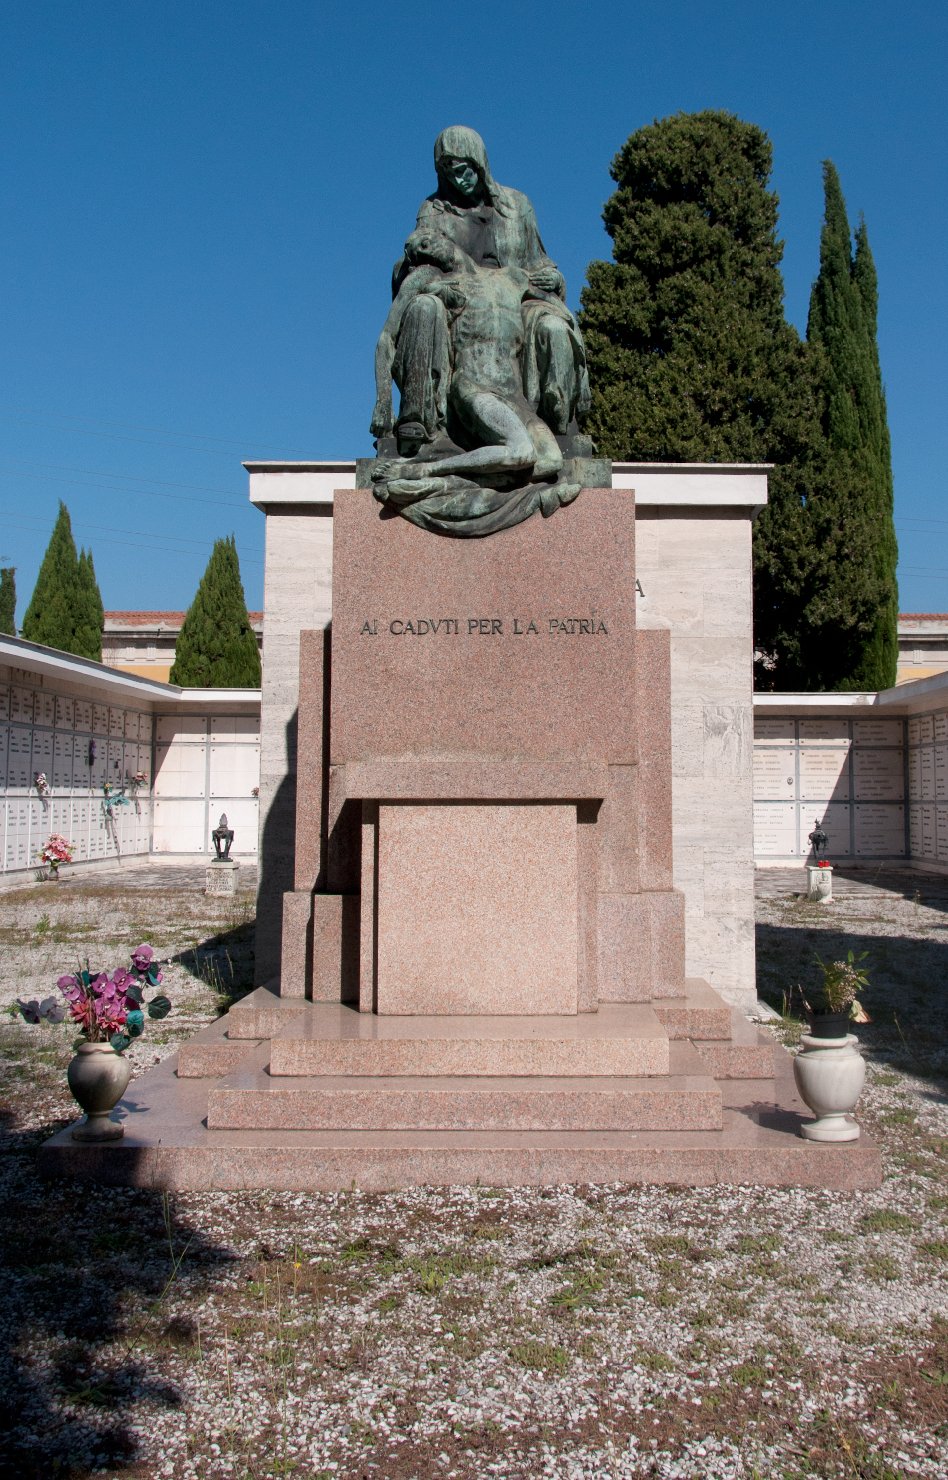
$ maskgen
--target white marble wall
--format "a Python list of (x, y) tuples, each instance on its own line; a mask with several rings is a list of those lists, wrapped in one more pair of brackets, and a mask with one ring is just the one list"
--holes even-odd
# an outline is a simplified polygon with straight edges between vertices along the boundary
[(640, 624), (671, 627), (671, 646), (674, 880), (686, 900), (686, 972), (710, 982), (728, 1000), (748, 1008), (756, 999), (754, 953), (751, 520), (748, 511), (682, 509), (648, 506), (642, 477), (637, 485), (637, 574), (643, 593), (639, 599)]
[(232, 856), (256, 856), (258, 843), (258, 802), (253, 792), (260, 784), (260, 715), (158, 714), (155, 729), (153, 853), (214, 853), (211, 832), (224, 812), (235, 835)]
[[(260, 774), (260, 841), (256, 956), (258, 981), (267, 981), (279, 973), (282, 895), (293, 888), (296, 791), (296, 720), (299, 686), (299, 632), (325, 627), (331, 621), (332, 556), (332, 505), (324, 502), (283, 505), (267, 505)], [(268, 501), (271, 493), (270, 480), (286, 481), (278, 474), (252, 478), (252, 494), (258, 493), (263, 480)], [(306, 479), (294, 479), (297, 490)]]

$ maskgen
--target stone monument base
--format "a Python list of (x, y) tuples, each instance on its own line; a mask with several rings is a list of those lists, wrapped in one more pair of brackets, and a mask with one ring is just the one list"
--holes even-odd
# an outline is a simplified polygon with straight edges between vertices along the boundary
[(205, 872), (205, 893), (212, 895), (234, 895), (237, 891), (239, 863), (229, 860), (217, 860), (207, 865)]
[(548, 1016), (382, 1016), (359, 1012), (356, 1005), (293, 1000), (261, 987), (159, 1065), (133, 1081), (117, 1112), (127, 1127), (122, 1141), (106, 1148), (78, 1145), (65, 1128), (40, 1149), (41, 1164), (47, 1175), (70, 1175), (106, 1183), (179, 1189), (378, 1190), (427, 1185), (529, 1186), (590, 1183), (804, 1186), (858, 1191), (880, 1185), (880, 1154), (868, 1138), (840, 1145), (808, 1142), (800, 1131), (813, 1118), (796, 1094), (790, 1056), (703, 982), (688, 980), (684, 997), (601, 1007), (598, 1013)]

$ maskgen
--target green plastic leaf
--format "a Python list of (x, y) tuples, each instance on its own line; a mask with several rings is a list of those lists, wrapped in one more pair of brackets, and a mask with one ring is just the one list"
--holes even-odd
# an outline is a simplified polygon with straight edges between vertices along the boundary
[(141, 1035), (143, 1031), (145, 1021), (143, 1012), (139, 1010), (127, 1011), (126, 1018), (126, 1032), (133, 1038)]
[(81, 970), (80, 974), (83, 985), (87, 987), (91, 984), (92, 976), (87, 967)]
[(135, 984), (131, 984), (126, 987), (125, 991), (125, 995), (127, 999), (141, 1005), (143, 1001), (143, 997), (141, 989)]
[(129, 1046), (130, 1038), (124, 1034), (116, 1032), (110, 1036), (109, 1042), (116, 1052), (120, 1053)]
[(151, 1018), (158, 1019), (166, 1017), (171, 1010), (171, 1002), (166, 996), (158, 996), (151, 1001), (148, 1005), (148, 1013)]

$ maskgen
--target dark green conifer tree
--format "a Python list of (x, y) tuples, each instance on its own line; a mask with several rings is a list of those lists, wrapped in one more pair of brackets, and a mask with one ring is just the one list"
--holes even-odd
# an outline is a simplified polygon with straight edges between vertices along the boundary
[(184, 621), (176, 646), (175, 659), (170, 675), (170, 682), (187, 687), (260, 687), (261, 669), (256, 637), (250, 625), (239, 568), (235, 540), (232, 535), (216, 541), (209, 562)]
[(0, 633), (16, 636), (15, 615), (16, 601), (15, 570), (13, 566), (0, 569)]
[(807, 608), (812, 595), (813, 538), (806, 494), (818, 477), (821, 445), (818, 388), (805, 346), (784, 317), (776, 196), (769, 188), (771, 144), (763, 130), (721, 111), (667, 117), (632, 134), (611, 165), (618, 188), (606, 205), (603, 218), (613, 242), (614, 262), (591, 262), (583, 295), (582, 325), (588, 352), (593, 403), (589, 425), (602, 456), (629, 460), (773, 462), (768, 506), (755, 528), (755, 639), (765, 688), (815, 687), (808, 673)]
[(823, 422), (827, 447), (825, 477), (816, 511), (820, 526), (831, 532), (837, 560), (824, 566), (824, 612), (836, 666), (830, 687), (870, 690), (892, 686), (896, 676), (898, 600), (890, 441), (877, 343), (877, 279), (864, 222), (858, 227), (854, 248), (837, 169), (828, 160), (824, 165), (825, 216), (821, 236), (819, 273), (812, 289), (807, 334), (821, 378), (823, 390)]
[(57, 520), (39, 571), (32, 597), (24, 617), (21, 635), (26, 639), (67, 652), (74, 652), (76, 604), (78, 593), (78, 558), (68, 511), (64, 503), (60, 502)]
[(100, 662), (102, 657), (102, 639), (104, 623), (103, 605), (95, 573), (92, 552), (82, 549), (79, 554), (77, 576), (76, 621), (72, 651)]

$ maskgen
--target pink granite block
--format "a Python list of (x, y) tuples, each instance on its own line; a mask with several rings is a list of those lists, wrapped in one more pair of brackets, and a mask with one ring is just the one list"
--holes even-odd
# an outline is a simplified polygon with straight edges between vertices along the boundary
[(281, 957), (280, 996), (287, 998), (303, 998), (311, 994), (313, 954), (313, 896), (309, 890), (284, 893)]
[(639, 731), (638, 849), (641, 869), (641, 889), (646, 890), (670, 890), (673, 884), (671, 711), (670, 668), (670, 632), (666, 630), (642, 630), (637, 633), (636, 693)]
[(550, 520), (534, 519), (481, 541), (437, 538), (403, 520), (385, 517), (367, 490), (341, 490), (334, 504), (332, 697), (331, 754), (333, 764), (381, 757), (446, 759), (479, 756), (558, 761), (565, 759), (632, 761), (635, 757), (635, 645), (634, 498), (628, 490), (587, 490)]
[(611, 765), (608, 770), (608, 786), (598, 819), (600, 836), (598, 878), (600, 892), (607, 894), (629, 894), (638, 892), (640, 885), (639, 765)]
[(694, 1041), (694, 1047), (705, 1070), (718, 1080), (756, 1080), (773, 1078), (775, 1070), (775, 1059), (780, 1051), (779, 1046), (766, 1028), (759, 1027), (734, 1008), (732, 1012), (730, 1034), (727, 1040)]
[(379, 806), (376, 1011), (387, 1014), (572, 1013), (577, 1012), (578, 890), (576, 807), (568, 804), (403, 804)]
[(271, 1042), (270, 1073), (276, 1076), (318, 1075), (446, 1075), (635, 1076), (668, 1073), (669, 1058), (668, 1036), (649, 1006), (606, 1007), (597, 1013), (557, 1016), (381, 1016), (331, 1004), (313, 1004)]
[(367, 1130), (528, 1131), (721, 1129), (722, 1122), (721, 1093), (711, 1077), (529, 1079), (501, 1078), (275, 1078), (265, 1072), (264, 1060), (229, 1076), (209, 1093), (208, 1124), (211, 1129), (290, 1130)]
[(481, 758), (450, 760), (432, 757), (421, 760), (391, 760), (384, 758), (348, 762), (345, 766), (333, 767), (333, 779), (339, 776), (340, 800), (344, 797), (382, 801), (508, 801), (601, 800), (607, 793), (611, 768), (596, 762), (498, 760)]
[(577, 1005), (580, 1012), (598, 1011), (598, 897), (596, 887), (600, 839), (597, 817), (600, 809), (596, 803), (587, 802), (578, 804), (576, 811), (577, 864), (578, 872), (577, 935), (578, 952), (577, 963)]
[(684, 898), (677, 890), (662, 893), (600, 894), (598, 904), (599, 950), (599, 996), (601, 1001), (630, 1002), (682, 996), (684, 992), (685, 937)]
[(266, 987), (258, 987), (233, 1006), (222, 1021), (229, 1039), (261, 1039), (271, 1037), (304, 1014), (307, 1004), (299, 998), (284, 998)]
[(328, 759), (328, 634), (322, 630), (303, 630), (300, 636), (299, 704), (297, 718), (297, 753), (295, 887), (296, 891), (312, 891), (325, 867), (326, 764)]
[(259, 1040), (229, 1040), (226, 1035), (226, 1017), (222, 1017), (198, 1032), (195, 1037), (182, 1044), (178, 1054), (177, 1073), (181, 1078), (217, 1078), (237, 1069), (259, 1045)]
[(374, 1012), (376, 1005), (378, 865), (379, 805), (371, 801), (363, 801), (361, 805), (361, 892), (360, 915), (359, 1009), (364, 1013)]
[(313, 898), (313, 962), (311, 995), (314, 1000), (357, 1002), (359, 993), (360, 925), (360, 895), (316, 894)]
[(732, 1010), (709, 984), (699, 979), (686, 979), (686, 994), (683, 998), (659, 1000), (653, 998), (652, 1007), (671, 1038), (688, 1038), (692, 1040), (727, 1040), (730, 1036), (732, 1024)]

